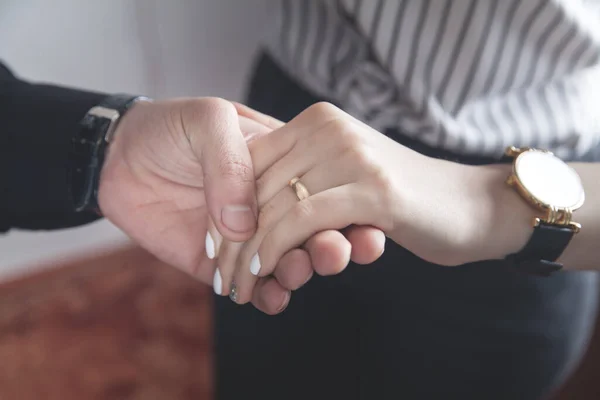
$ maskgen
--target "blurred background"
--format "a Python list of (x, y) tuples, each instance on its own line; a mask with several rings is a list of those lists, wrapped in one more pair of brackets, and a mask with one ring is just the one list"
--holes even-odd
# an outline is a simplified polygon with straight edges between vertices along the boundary
[[(267, 21), (265, 0), (242, 1), (230, 0), (180, 0), (176, 1), (142, 0), (111, 0), (95, 1), (63, 0), (0, 0), (0, 58), (20, 76), (33, 81), (44, 81), (101, 91), (143, 94), (156, 98), (171, 96), (218, 96), (239, 101), (243, 95), (245, 78)], [(86, 227), (50, 233), (13, 231), (7, 236), (0, 236), (0, 279), (17, 276), (53, 261), (60, 261), (125, 242), (127, 238), (109, 223), (102, 221)]]

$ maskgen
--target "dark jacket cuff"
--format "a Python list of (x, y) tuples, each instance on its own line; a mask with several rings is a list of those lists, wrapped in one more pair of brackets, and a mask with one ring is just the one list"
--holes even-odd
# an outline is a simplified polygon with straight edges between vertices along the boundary
[(70, 140), (77, 130), (79, 122), (90, 108), (98, 104), (105, 94), (87, 92), (54, 86), (30, 84), (16, 79), (5, 70), (0, 70), (0, 230), (12, 227), (49, 229), (77, 225), (98, 218), (94, 215), (78, 215), (72, 211), (73, 206), (67, 179), (67, 172), (70, 144)]

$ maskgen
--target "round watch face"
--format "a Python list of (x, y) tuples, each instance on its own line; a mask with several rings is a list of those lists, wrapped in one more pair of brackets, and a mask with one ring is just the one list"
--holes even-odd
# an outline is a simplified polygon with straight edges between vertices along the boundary
[(578, 174), (562, 160), (550, 153), (540, 151), (530, 150), (522, 153), (518, 156), (515, 162), (515, 173), (522, 186), (543, 205), (549, 205), (560, 208), (569, 208), (574, 210), (582, 205), (584, 200), (584, 189)]

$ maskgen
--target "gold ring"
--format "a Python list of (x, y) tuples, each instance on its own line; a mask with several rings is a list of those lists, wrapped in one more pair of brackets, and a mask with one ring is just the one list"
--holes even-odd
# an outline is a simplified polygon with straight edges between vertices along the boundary
[(299, 201), (301, 201), (309, 197), (311, 195), (310, 194), (308, 190), (304, 184), (302, 183), (298, 177), (295, 177), (289, 181), (289, 186), (294, 190), (297, 197)]

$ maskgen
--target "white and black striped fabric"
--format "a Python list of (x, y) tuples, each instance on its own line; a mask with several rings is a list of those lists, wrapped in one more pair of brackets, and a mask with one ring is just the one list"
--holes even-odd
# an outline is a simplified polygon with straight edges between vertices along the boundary
[(508, 145), (535, 146), (550, 149), (565, 158), (576, 158), (600, 144), (600, 0), (277, 0), (273, 31), (268, 40), (268, 50), (281, 66), (312, 90), (340, 104), (345, 110), (381, 131), (393, 128), (430, 145), (463, 154), (500, 155)]

